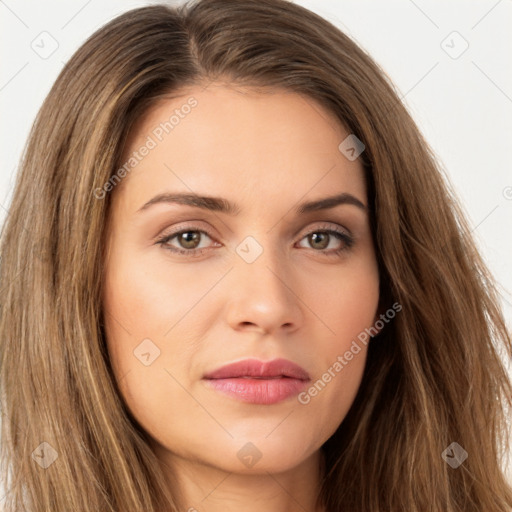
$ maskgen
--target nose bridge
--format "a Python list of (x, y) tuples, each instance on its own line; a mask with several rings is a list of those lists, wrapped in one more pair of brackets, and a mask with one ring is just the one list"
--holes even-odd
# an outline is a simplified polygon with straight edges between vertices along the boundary
[(300, 310), (297, 297), (293, 290), (293, 286), (289, 282), (291, 278), (284, 255), (279, 244), (271, 242), (272, 234), (267, 233), (249, 235), (239, 243), (235, 250), (237, 254), (233, 278), (235, 282), (232, 298), (230, 320), (235, 324), (245, 323), (249, 322), (270, 331), (285, 325), (298, 323)]
[(266, 234), (248, 235), (236, 248), (236, 252), (238, 256), (237, 263), (246, 279), (250, 280), (252, 285), (260, 283), (267, 287), (272, 287), (272, 292), (280, 291), (285, 286), (283, 282), (286, 280), (286, 263), (280, 245), (271, 241), (272, 235), (265, 233)]

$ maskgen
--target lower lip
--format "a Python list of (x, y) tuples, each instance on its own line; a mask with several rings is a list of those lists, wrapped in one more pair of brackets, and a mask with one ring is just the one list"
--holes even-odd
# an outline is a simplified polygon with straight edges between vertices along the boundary
[(301, 392), (307, 386), (307, 381), (292, 378), (282, 377), (280, 378), (259, 379), (245, 378), (205, 379), (214, 389), (248, 403), (269, 405), (280, 402)]

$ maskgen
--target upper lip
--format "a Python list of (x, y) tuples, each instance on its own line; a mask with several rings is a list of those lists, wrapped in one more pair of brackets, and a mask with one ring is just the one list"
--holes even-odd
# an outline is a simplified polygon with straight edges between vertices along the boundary
[(262, 361), (255, 359), (247, 359), (225, 365), (205, 375), (204, 379), (218, 379), (229, 378), (250, 377), (271, 378), (284, 377), (293, 378), (301, 380), (310, 380), (309, 374), (300, 366), (288, 360), (280, 358), (269, 361)]

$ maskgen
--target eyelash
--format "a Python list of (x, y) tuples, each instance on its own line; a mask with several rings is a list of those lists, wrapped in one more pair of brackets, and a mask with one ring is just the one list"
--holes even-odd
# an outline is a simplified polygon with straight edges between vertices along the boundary
[[(173, 253), (183, 255), (187, 257), (198, 257), (211, 248), (193, 249), (187, 250), (174, 247), (167, 245), (169, 241), (181, 234), (192, 232), (196, 232), (204, 234), (213, 240), (213, 237), (205, 230), (199, 229), (195, 226), (191, 226), (169, 234), (165, 234), (157, 239), (156, 243), (161, 245), (165, 249), (170, 251)], [(344, 252), (352, 248), (354, 240), (351, 236), (344, 231), (326, 228), (325, 226), (307, 232), (299, 241), (300, 241), (314, 233), (320, 233), (332, 235), (344, 243), (341, 248), (328, 250), (319, 250), (311, 249), (316, 252), (323, 253), (329, 257), (335, 257), (339, 256)]]

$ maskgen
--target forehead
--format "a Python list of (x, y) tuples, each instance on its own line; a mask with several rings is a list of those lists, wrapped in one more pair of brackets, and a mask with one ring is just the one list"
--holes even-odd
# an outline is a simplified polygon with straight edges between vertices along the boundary
[(350, 134), (334, 115), (311, 98), (288, 90), (278, 89), (260, 90), (213, 83), (206, 87), (196, 86), (183, 90), (169, 98), (164, 98), (147, 111), (134, 127), (125, 147), (123, 161), (130, 169), (122, 184), (128, 194), (138, 198), (165, 191), (194, 192), (220, 196), (241, 196), (253, 201), (271, 198), (283, 201), (288, 198), (293, 202), (302, 196), (313, 197), (341, 192), (353, 193), (363, 199), (366, 195), (363, 170), (359, 160), (349, 161), (340, 150), (339, 145)]

